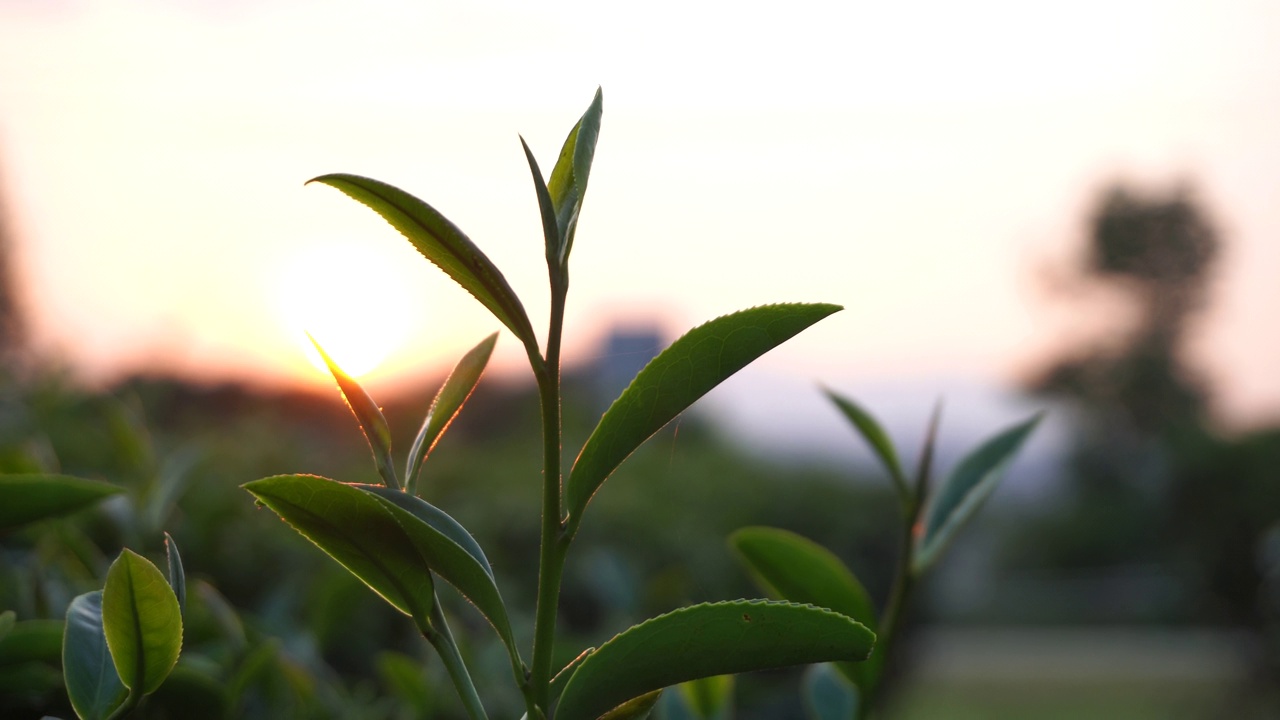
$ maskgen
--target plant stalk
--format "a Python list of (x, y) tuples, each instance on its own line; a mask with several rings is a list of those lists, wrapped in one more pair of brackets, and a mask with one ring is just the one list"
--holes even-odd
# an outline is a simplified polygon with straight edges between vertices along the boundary
[(560, 588), (568, 542), (562, 531), (562, 476), (561, 468), (562, 434), (560, 371), (560, 353), (566, 295), (568, 286), (567, 273), (557, 273), (553, 267), (551, 274), (551, 308), (546, 355), (541, 374), (535, 366), (541, 402), (544, 446), (543, 498), (538, 589), (531, 674), (533, 700), (544, 716), (549, 712), (549, 694)]
[(471, 720), (488, 720), (487, 716), (473, 682), (462, 658), (437, 598), (432, 609), (430, 622), (421, 624), (418, 628), (425, 638), (438, 652)]

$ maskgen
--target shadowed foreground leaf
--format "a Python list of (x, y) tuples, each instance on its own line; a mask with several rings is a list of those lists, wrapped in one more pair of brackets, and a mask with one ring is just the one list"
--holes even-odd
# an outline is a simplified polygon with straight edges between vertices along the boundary
[(556, 720), (594, 720), (629, 700), (682, 682), (707, 677), (818, 662), (865, 660), (874, 644), (874, 633), (851, 619), (828, 610), (792, 603), (743, 600), (687, 607), (636, 625), (611, 639), (582, 661), (566, 686), (555, 714)]
[(182, 619), (176, 596), (160, 570), (147, 559), (126, 548), (109, 568), (101, 602), (105, 637), (121, 682), (135, 693), (150, 694), (158, 688), (177, 662), (182, 643)]
[(895, 449), (888, 435), (876, 419), (854, 401), (830, 390), (824, 388), (824, 392), (871, 448), (889, 473), (895, 487), (904, 503), (910, 500), (910, 490)]
[(80, 720), (101, 720), (107, 718), (126, 698), (127, 690), (121, 681), (113, 663), (104, 632), (102, 609), (102, 591), (95, 591), (76, 597), (67, 609), (62, 652), (63, 673), (68, 697)]
[(720, 317), (688, 332), (650, 362), (606, 412), (582, 449), (572, 469), (565, 488), (566, 506), (571, 533), (575, 532), (585, 508), (592, 496), (615, 469), (646, 440), (714, 387), (768, 351), (841, 308), (831, 304), (780, 304), (762, 306)]
[[(750, 527), (738, 530), (730, 536), (730, 543), (745, 564), (766, 591), (782, 599), (827, 608), (849, 617), (873, 630), (877, 627), (875, 609), (865, 589), (843, 562), (827, 549), (797, 534), (784, 530), (766, 527)], [(863, 663), (838, 663), (840, 669), (855, 683), (862, 685)]]
[(426, 563), (418, 553), (402, 527), (378, 498), (356, 487), (322, 477), (310, 475), (281, 475), (253, 481), (242, 486), (314, 544), (346, 568), (396, 608), (422, 624), (428, 621), (434, 602), (434, 583)]
[(123, 492), (122, 488), (96, 481), (62, 475), (36, 474), (16, 474), (12, 475), (0, 475), (0, 531), (39, 520), (69, 514), (109, 496)]

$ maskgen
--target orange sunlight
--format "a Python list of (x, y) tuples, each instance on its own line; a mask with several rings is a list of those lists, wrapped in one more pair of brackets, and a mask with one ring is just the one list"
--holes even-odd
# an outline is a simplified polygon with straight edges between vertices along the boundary
[(354, 377), (372, 375), (388, 357), (406, 345), (417, 318), (408, 279), (396, 264), (364, 247), (333, 244), (305, 249), (289, 259), (280, 272), (275, 294), (275, 306), (283, 329), (294, 340), (299, 351), (295, 366), (299, 375), (313, 375), (299, 361), (305, 356), (315, 370), (327, 378), (329, 374), (323, 361), (306, 336), (309, 332), (341, 368)]

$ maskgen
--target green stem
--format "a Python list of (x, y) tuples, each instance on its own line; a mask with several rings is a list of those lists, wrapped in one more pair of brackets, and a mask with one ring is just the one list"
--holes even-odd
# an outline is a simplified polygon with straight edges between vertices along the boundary
[(126, 717), (134, 711), (138, 706), (142, 698), (142, 693), (130, 689), (123, 703), (119, 706), (109, 715), (107, 720), (119, 720)]
[(431, 622), (419, 624), (419, 630), (438, 652), (471, 720), (487, 720), (487, 716), (470, 675), (462, 658), (437, 598), (431, 612)]

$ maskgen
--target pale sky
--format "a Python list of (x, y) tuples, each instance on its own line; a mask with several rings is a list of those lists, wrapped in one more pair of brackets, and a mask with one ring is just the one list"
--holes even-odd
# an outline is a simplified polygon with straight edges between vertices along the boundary
[[(317, 317), (355, 317), (368, 343), (389, 353), (369, 381), (388, 383), (455, 358), (500, 325), (367, 209), (306, 179), (328, 172), (352, 172), (388, 181), (430, 202), (458, 224), (503, 270), (539, 328), (546, 324), (545, 273), (536, 203), (516, 134), (523, 134), (548, 172), (566, 132), (602, 85), (604, 122), (572, 264), (567, 360), (582, 359), (609, 321), (656, 318), (672, 335), (719, 314), (770, 301), (825, 301), (847, 308), (764, 359), (763, 371), (839, 383), (940, 376), (1011, 385), (1082, 325), (1044, 280), (1078, 248), (1086, 215), (1104, 184), (1121, 179), (1160, 189), (1191, 181), (1228, 244), (1194, 356), (1218, 386), (1220, 416), (1237, 425), (1280, 419), (1280, 2), (948, 2), (644, 3), (423, 2), (0, 0), (0, 192), (18, 237), (22, 277), (40, 346), (62, 353), (85, 377), (100, 378), (158, 363), (201, 376), (278, 383), (324, 379), (303, 359), (302, 325), (343, 344)], [(499, 364), (515, 368), (521, 356), (509, 334), (499, 342)]]

